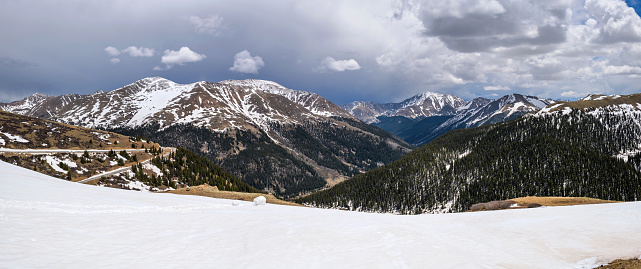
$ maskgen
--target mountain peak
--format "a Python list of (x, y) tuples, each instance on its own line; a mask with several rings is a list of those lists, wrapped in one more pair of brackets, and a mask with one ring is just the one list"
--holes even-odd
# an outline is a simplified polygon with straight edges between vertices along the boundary
[(371, 102), (357, 101), (343, 105), (342, 107), (347, 110), (353, 115), (362, 121), (368, 123), (378, 122), (377, 117), (382, 116), (402, 116), (413, 119), (429, 117), (435, 115), (450, 115), (459, 107), (466, 103), (462, 98), (449, 94), (444, 94), (432, 92), (425, 92), (413, 96), (398, 103), (384, 103), (386, 104)]
[(163, 82), (174, 82), (159, 76), (154, 76), (152, 77), (148, 77), (138, 80), (138, 82), (154, 83)]
[(339, 106), (335, 104), (315, 93), (304, 91), (292, 90), (272, 81), (255, 79), (246, 79), (244, 80), (227, 80), (219, 82), (221, 84), (232, 85), (246, 87), (268, 93), (280, 95), (304, 107), (314, 114), (328, 117), (335, 116), (348, 118), (352, 118), (351, 114), (344, 110)]
[(40, 93), (35, 93), (20, 100), (9, 103), (0, 103), (0, 110), (8, 111), (9, 112), (21, 114), (25, 113), (29, 111), (42, 102), (42, 101), (52, 97), (48, 95)]
[(409, 98), (400, 103), (404, 104), (406, 106), (410, 106), (415, 105), (422, 104), (425, 100), (441, 98), (447, 95), (443, 94), (427, 91), (429, 92), (426, 92), (420, 93)]
[(152, 89), (168, 88), (179, 85), (182, 85), (169, 80), (162, 77), (156, 76), (154, 77), (149, 77), (138, 80), (133, 83), (126, 86), (124, 87), (136, 86), (140, 88), (154, 88)]
[(49, 95), (40, 93), (35, 93), (27, 97), (29, 99), (45, 99), (52, 96)]
[(290, 90), (285, 87), (275, 82), (266, 80), (254, 79), (247, 79), (243, 80), (225, 80), (218, 83), (230, 85), (245, 86), (253, 87), (259, 89), (263, 90), (267, 90), (271, 88), (277, 88), (281, 90)]

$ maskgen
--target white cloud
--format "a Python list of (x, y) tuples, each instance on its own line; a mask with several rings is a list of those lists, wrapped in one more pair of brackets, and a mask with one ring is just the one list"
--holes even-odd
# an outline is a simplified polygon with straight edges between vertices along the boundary
[[(319, 72), (329, 72), (327, 71), (342, 72), (348, 70), (358, 70), (361, 68), (357, 61), (353, 59), (345, 60), (336, 60), (332, 57), (326, 57), (325, 59), (321, 60), (320, 65), (313, 70)], [(380, 62), (378, 58), (376, 62)]]
[(130, 56), (135, 57), (151, 57), (155, 54), (155, 50), (153, 49), (141, 47), (139, 47), (131, 46), (121, 51), (123, 53), (129, 53)]
[[(187, 47), (181, 47), (180, 51), (166, 50), (165, 49), (164, 54), (162, 57), (161, 62), (166, 65), (165, 69), (170, 69), (174, 65), (183, 65), (184, 63), (195, 62), (201, 61), (206, 58), (206, 55), (197, 53), (191, 50)], [(153, 70), (161, 70), (157, 65)]]
[(569, 91), (564, 91), (566, 92), (562, 92), (561, 95), (563, 97), (571, 98), (575, 98), (584, 97), (590, 94), (590, 93), (583, 92)]
[(110, 56), (116, 56), (120, 55), (120, 51), (116, 48), (111, 46), (109, 46), (104, 49)]
[(259, 56), (252, 57), (250, 53), (245, 49), (234, 56), (234, 61), (233, 65), (229, 70), (236, 72), (257, 74), (259, 69), (265, 65), (261, 57)]
[(624, 65), (620, 66), (614, 66), (610, 65), (605, 67), (604, 72), (606, 74), (614, 75), (625, 74), (641, 74), (641, 67), (635, 66)]
[[(155, 50), (150, 48), (139, 47), (131, 46), (123, 50), (119, 50), (113, 46), (109, 46), (104, 49), (110, 56), (117, 56), (121, 55), (125, 53), (132, 57), (151, 57), (155, 54)], [(109, 61), (114, 64), (120, 63), (121, 59), (116, 57), (112, 57)]]
[(205, 18), (202, 18), (198, 16), (190, 16), (189, 19), (190, 23), (194, 25), (195, 29), (195, 32), (199, 33), (203, 33), (212, 34), (217, 36), (225, 27), (223, 22), (223, 18), (217, 15), (211, 15)]
[(601, 23), (592, 25), (598, 30), (598, 34), (593, 41), (599, 43), (608, 44), (620, 42), (637, 42), (641, 41), (641, 19), (637, 13), (623, 1), (617, 0), (586, 0), (585, 7), (596, 20)]
[(511, 88), (507, 86), (502, 86), (499, 85), (495, 86), (486, 86), (485, 85), (484, 90), (489, 91), (507, 91), (511, 90)]

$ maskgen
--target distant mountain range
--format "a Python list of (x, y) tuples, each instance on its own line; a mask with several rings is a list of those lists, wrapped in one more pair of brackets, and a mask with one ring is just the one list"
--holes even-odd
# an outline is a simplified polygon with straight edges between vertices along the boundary
[(416, 145), (422, 145), (451, 130), (481, 126), (517, 118), (525, 114), (539, 110), (556, 102), (537, 97), (514, 94), (504, 96), (495, 100), (488, 99), (480, 97), (467, 101), (453, 95), (427, 92), (417, 95), (398, 103), (353, 102), (342, 106), (355, 117), (363, 121), (384, 129), (395, 134), (409, 143)]
[(72, 94), (59, 96), (34, 95), (12, 103), (0, 103), (1, 110), (92, 128), (106, 129), (133, 136), (143, 136), (168, 146), (180, 146), (199, 153), (218, 164), (240, 179), (260, 189), (286, 196), (292, 196), (311, 191), (343, 180), (349, 176), (378, 167), (397, 159), (410, 151), (413, 147), (397, 137), (379, 128), (362, 123), (340, 107), (314, 93), (288, 89), (274, 82), (261, 80), (225, 81), (215, 83), (203, 81), (189, 84), (179, 84), (160, 77), (152, 77), (143, 79), (109, 92), (100, 91), (87, 95)]
[(449, 94), (444, 94), (429, 92), (418, 94), (399, 103), (381, 103), (357, 101), (340, 106), (360, 120), (370, 124), (379, 122), (378, 117), (386, 117), (401, 116), (412, 119), (419, 118), (424, 118), (437, 115), (452, 115), (456, 113), (456, 108), (465, 105), (466, 101), (456, 96)]
[[(331, 188), (300, 199), (299, 201), (313, 206), (375, 212), (389, 212), (406, 214), (465, 211), (474, 203), (528, 196), (580, 196), (621, 201), (638, 201), (641, 197), (641, 94), (620, 96), (593, 95), (574, 102), (555, 102), (536, 112), (525, 115), (515, 120), (475, 128), (455, 130), (447, 133), (422, 146), (402, 158), (383, 167), (358, 175)], [(541, 105), (542, 100), (525, 96), (511, 95), (496, 100), (494, 106), (480, 106), (492, 108), (486, 115), (496, 115), (496, 108), (505, 108), (501, 113), (514, 114), (525, 111), (526, 104)]]

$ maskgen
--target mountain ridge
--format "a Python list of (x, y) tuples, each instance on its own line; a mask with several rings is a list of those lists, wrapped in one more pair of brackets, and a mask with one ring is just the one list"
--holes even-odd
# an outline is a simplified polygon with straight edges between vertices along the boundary
[[(386, 129), (395, 134), (413, 145), (422, 145), (449, 131), (457, 129), (475, 127), (514, 119), (531, 112), (539, 111), (547, 105), (557, 102), (533, 96), (522, 95), (514, 93), (495, 99), (488, 99), (480, 97), (471, 100), (453, 110), (438, 113), (429, 117), (421, 118), (406, 118), (409, 120), (404, 120), (397, 118), (402, 116), (397, 116), (389, 117), (384, 115), (378, 116), (377, 121), (370, 124)], [(397, 121), (401, 126), (394, 126), (389, 120)], [(446, 106), (442, 111), (447, 110)]]
[[(288, 89), (274, 82), (258, 80), (228, 81), (217, 83), (201, 81), (189, 84), (179, 84), (160, 77), (151, 77), (142, 79), (115, 90), (84, 95), (69, 95), (46, 98), (29, 110), (20, 110), (26, 114), (81, 126), (122, 132), (132, 136), (143, 136), (173, 147), (181, 146), (204, 155), (239, 178), (261, 189), (284, 195), (294, 195), (324, 186), (327, 181), (342, 180), (348, 176), (368, 170), (399, 158), (413, 147), (391, 134), (372, 126), (365, 125), (338, 106), (316, 94)], [(10, 110), (19, 103), (0, 104), (0, 109)]]

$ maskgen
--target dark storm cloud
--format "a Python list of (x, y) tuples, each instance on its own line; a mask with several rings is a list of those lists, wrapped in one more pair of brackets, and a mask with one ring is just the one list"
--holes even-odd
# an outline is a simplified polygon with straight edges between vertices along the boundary
[(430, 36), (439, 37), (450, 49), (464, 53), (489, 51), (495, 48), (504, 47), (513, 47), (523, 45), (544, 45), (557, 44), (565, 42), (567, 29), (566, 25), (560, 23), (552, 25), (540, 24), (540, 22), (555, 18), (561, 22), (565, 19), (565, 11), (557, 9), (547, 10), (540, 6), (538, 11), (528, 15), (526, 10), (507, 1), (496, 1), (497, 5), (502, 2), (503, 12), (469, 13), (464, 16), (454, 16), (436, 17), (432, 14), (424, 14), (423, 21), (427, 28), (425, 33)]
[[(616, 75), (617, 85), (637, 85), (638, 81), (611, 70), (636, 70), (641, 64), (641, 46), (636, 42), (641, 32), (641, 19), (620, 0), (588, 0), (581, 2), (566, 0), (538, 0), (524, 1), (468, 0), (436, 1), (394, 0), (369, 1), (365, 4), (355, 1), (287, 0), (265, 1), (180, 1), (159, 0), (121, 1), (21, 1), (7, 0), (0, 9), (0, 33), (4, 42), (0, 42), (0, 102), (37, 92), (55, 95), (71, 93), (87, 94), (99, 89), (112, 90), (148, 76), (162, 76), (179, 83), (253, 78), (272, 80), (292, 89), (314, 91), (339, 104), (359, 99), (378, 101), (398, 100), (426, 90), (456, 93), (466, 98), (487, 94), (483, 89), (502, 86), (532, 94), (560, 95), (559, 88), (568, 85), (606, 85)], [(605, 60), (598, 62), (590, 61), (597, 56)]]
[(431, 26), (428, 30), (428, 34), (436, 36), (456, 38), (467, 37), (480, 37), (502, 35), (512, 35), (518, 32), (518, 26), (507, 19), (506, 16), (490, 14), (471, 14), (462, 18), (452, 17), (448, 17), (438, 18), (431, 22)]

